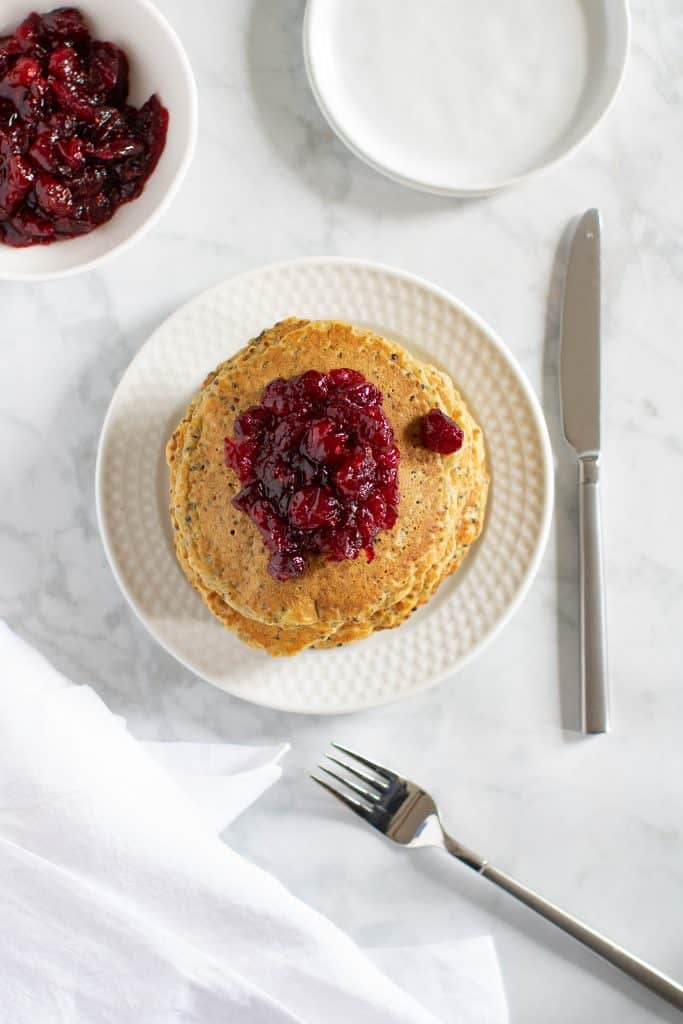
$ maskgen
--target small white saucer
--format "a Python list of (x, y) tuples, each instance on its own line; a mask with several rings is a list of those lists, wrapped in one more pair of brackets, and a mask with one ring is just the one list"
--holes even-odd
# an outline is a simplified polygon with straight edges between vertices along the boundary
[(461, 196), (488, 194), (547, 169), (573, 151), (602, 119), (616, 95), (626, 63), (629, 41), (629, 16), (625, 0), (419, 0), (308, 0), (304, 24), (304, 52), (309, 82), (321, 110), (335, 132), (355, 154), (382, 173), (407, 186), (434, 193)]

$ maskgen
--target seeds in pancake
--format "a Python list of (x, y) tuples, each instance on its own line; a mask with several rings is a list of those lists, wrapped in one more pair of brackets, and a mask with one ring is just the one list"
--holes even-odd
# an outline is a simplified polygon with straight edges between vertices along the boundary
[[(481, 508), (485, 501), (485, 453), (468, 412), (449, 378), (375, 335), (334, 321), (305, 325), (292, 321), (264, 333), (262, 340), (223, 363), (206, 380), (214, 382), (210, 395), (201, 389), (177, 430), (176, 451), (168, 450), (173, 501), (181, 518), (186, 513), (188, 499), (199, 499), (199, 511), (189, 527), (179, 518), (175, 547), (182, 568), (211, 611), (246, 642), (275, 655), (290, 655), (308, 646), (345, 645), (375, 630), (396, 627), (415, 607), (428, 599), (444, 577), (456, 568), (463, 556), (462, 530), (468, 517), (463, 515), (466, 501)], [(409, 536), (400, 546), (396, 530), (384, 531), (377, 539), (374, 562), (368, 567), (363, 559), (330, 565), (313, 556), (304, 578), (284, 584), (269, 578), (266, 569), (268, 555), (256, 530), (243, 514), (230, 509), (237, 479), (222, 466), (223, 437), (233, 435), (233, 416), (258, 401), (260, 392), (270, 378), (303, 372), (312, 365), (324, 372), (338, 365), (354, 366), (383, 391), (396, 391), (387, 412), (401, 448), (402, 520)], [(461, 452), (447, 459), (433, 457), (407, 429), (433, 406), (442, 409), (464, 427), (466, 439)], [(481, 529), (481, 518), (476, 526), (466, 525), (469, 540)], [(189, 435), (199, 430), (202, 448)], [(214, 492), (220, 496), (216, 504), (205, 501)], [(202, 473), (189, 469), (203, 463)]]

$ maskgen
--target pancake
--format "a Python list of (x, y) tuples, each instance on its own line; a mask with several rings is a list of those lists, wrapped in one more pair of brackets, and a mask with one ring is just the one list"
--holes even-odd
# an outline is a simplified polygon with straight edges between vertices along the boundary
[[(291, 655), (307, 647), (327, 647), (349, 643), (376, 630), (395, 627), (432, 596), (443, 580), (457, 569), (482, 527), (488, 483), (482, 434), (448, 376), (418, 361), (393, 342), (338, 321), (309, 322), (291, 318), (266, 331), (208, 375), (166, 448), (171, 478), (171, 506), (176, 554), (184, 573), (216, 617), (245, 641), (274, 655)], [(305, 576), (282, 583), (267, 575), (268, 554), (254, 524), (230, 504), (241, 484), (223, 462), (223, 437), (232, 436), (233, 421), (245, 408), (258, 403), (263, 387), (276, 376), (289, 377), (312, 368), (325, 371), (341, 366), (351, 366), (377, 385), (384, 395), (384, 408), (401, 451), (399, 520), (393, 530), (380, 532), (375, 543), (376, 558), (368, 564), (362, 553), (356, 561), (332, 563), (319, 556), (309, 556)], [(446, 457), (426, 450), (418, 441), (419, 418), (432, 408), (441, 408), (462, 426), (465, 441), (459, 453)]]
[[(290, 331), (279, 343), (270, 343), (266, 349), (256, 341), (243, 359), (234, 364), (228, 361), (203, 392), (187, 424), (182, 452), (175, 471), (174, 510), (190, 566), (204, 583), (244, 615), (266, 623), (289, 626), (322, 624), (333, 627), (347, 621), (367, 619), (392, 596), (408, 592), (422, 566), (432, 563), (432, 549), (442, 543), (444, 533), (452, 521), (448, 460), (438, 460), (419, 443), (418, 421), (438, 400), (425, 382), (419, 364), (400, 347), (372, 334), (338, 322), (315, 322)], [(310, 556), (304, 576), (281, 583), (267, 574), (268, 553), (254, 524), (230, 503), (241, 487), (237, 477), (224, 467), (223, 438), (232, 436), (234, 419), (248, 407), (258, 403), (263, 387), (275, 377), (289, 377), (313, 367), (322, 371), (351, 364), (384, 393), (384, 407), (402, 454), (399, 470), (400, 518), (394, 529), (378, 534), (374, 559), (332, 563), (319, 556)]]

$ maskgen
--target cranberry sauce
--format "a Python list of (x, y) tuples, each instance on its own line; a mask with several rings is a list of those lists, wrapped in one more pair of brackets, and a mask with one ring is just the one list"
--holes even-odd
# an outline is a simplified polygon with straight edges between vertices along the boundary
[(276, 378), (263, 389), (260, 404), (243, 412), (234, 423), (234, 439), (225, 438), (225, 460), (244, 486), (232, 503), (248, 515), (260, 531), (270, 556), (269, 575), (283, 581), (305, 573), (305, 554), (322, 554), (332, 561), (355, 559), (362, 548), (370, 561), (374, 556), (373, 545), (379, 531), (392, 528), (397, 520), (399, 450), (395, 445), (393, 431), (383, 410), (381, 392), (357, 371), (343, 368), (324, 373), (312, 370), (288, 379)]
[(30, 14), (11, 35), (0, 39), (0, 242), (16, 247), (43, 244), (87, 233), (109, 219), (120, 205), (140, 195), (164, 148), (169, 114), (154, 95), (139, 110), (128, 104), (128, 61), (125, 53), (112, 43), (93, 39), (78, 9), (64, 7), (42, 15)]
[(461, 427), (451, 418), (436, 408), (431, 410), (422, 418), (420, 426), (422, 444), (429, 449), (440, 454), (451, 454), (461, 449), (464, 435)]

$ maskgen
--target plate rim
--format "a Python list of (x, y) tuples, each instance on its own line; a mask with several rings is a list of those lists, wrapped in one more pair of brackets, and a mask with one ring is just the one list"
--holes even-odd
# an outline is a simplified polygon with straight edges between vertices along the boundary
[(475, 185), (459, 185), (445, 186), (403, 174), (391, 166), (369, 155), (353, 139), (343, 127), (326, 102), (316, 74), (312, 42), (312, 25), (315, 9), (321, 7), (320, 0), (306, 0), (302, 30), (304, 63), (308, 83), (317, 105), (327, 123), (341, 141), (357, 158), (377, 172), (399, 184), (424, 193), (459, 198), (474, 198), (494, 194), (545, 174), (572, 156), (593, 134), (612, 108), (622, 85), (631, 48), (632, 28), (628, 0), (616, 0), (615, 11), (622, 20), (623, 36), (623, 46), (619, 56), (619, 67), (613, 86), (591, 124), (572, 144), (552, 159), (540, 163), (526, 172), (496, 181), (485, 181)]
[[(196, 677), (237, 699), (268, 709), (302, 715), (328, 715), (353, 713), (399, 702), (425, 692), (460, 672), (498, 636), (516, 614), (527, 595), (537, 574), (548, 543), (554, 508), (554, 461), (549, 432), (539, 399), (518, 360), (487, 321), (443, 287), (409, 271), (380, 262), (350, 257), (303, 257), (264, 264), (225, 277), (197, 293), (166, 316), (148, 336), (126, 367), (112, 394), (99, 434), (94, 477), (95, 505), (98, 530), (109, 568), (127, 603), (154, 641), (179, 663)], [(103, 470), (105, 452), (117, 398), (144, 351), (175, 317), (232, 282), (291, 267), (322, 266), (348, 266), (389, 274), (436, 294), (454, 307), (486, 334), (513, 373), (526, 398), (539, 434), (545, 501), (534, 551), (516, 593), (493, 628), (459, 659), (454, 667), (417, 682), (410, 690), (387, 697), (372, 698), (355, 703), (305, 710), (282, 701), (249, 696), (208, 678), (159, 636), (119, 571), (105, 522)]]

